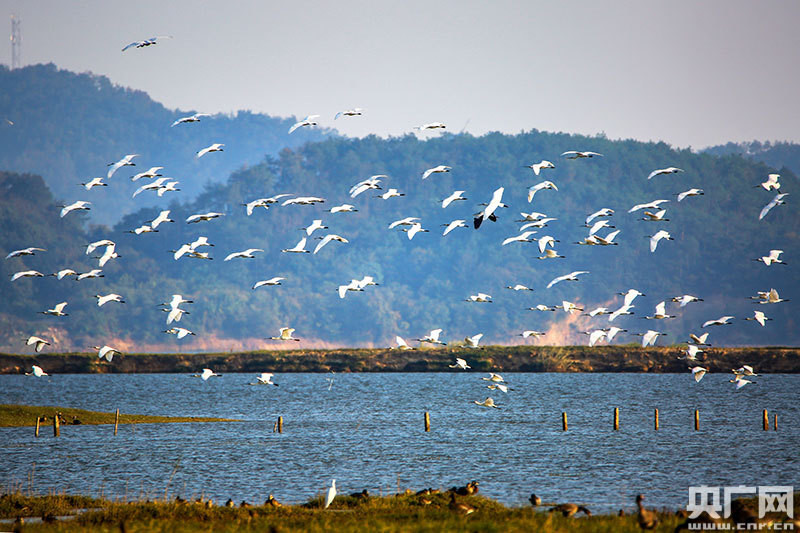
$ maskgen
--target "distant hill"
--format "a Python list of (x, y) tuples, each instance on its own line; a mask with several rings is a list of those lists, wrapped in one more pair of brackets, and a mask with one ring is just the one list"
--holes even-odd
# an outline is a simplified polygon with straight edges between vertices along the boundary
[(741, 143), (729, 143), (705, 149), (704, 152), (714, 155), (728, 155), (735, 154), (750, 159), (763, 162), (780, 172), (784, 167), (796, 175), (800, 175), (800, 145), (787, 142), (768, 142), (752, 141)]
[[(204, 118), (201, 122), (170, 127), (175, 119), (204, 110), (171, 110), (152, 100), (146, 93), (114, 85), (105, 77), (88, 73), (76, 74), (49, 64), (30, 66), (13, 70), (0, 65), (0, 169), (41, 175), (57, 199), (70, 203), (91, 196), (98, 201), (89, 218), (95, 223), (114, 224), (122, 215), (155, 203), (152, 193), (131, 199), (132, 193), (147, 179), (132, 184), (128, 178), (153, 166), (164, 166), (163, 175), (179, 180), (184, 197), (192, 197), (201, 191), (206, 183), (224, 181), (232, 171), (261, 162), (266, 155), (275, 155), (280, 149), (323, 137), (323, 132), (306, 128), (288, 135), (293, 119), (283, 119), (242, 111), (233, 116), (219, 115)], [(113, 196), (106, 190), (95, 190), (89, 194), (77, 184), (106, 174), (108, 164), (134, 153), (136, 166), (119, 169), (111, 179), (119, 188)], [(224, 152), (209, 154), (198, 160), (194, 154), (213, 143), (225, 143)]]
[[(45, 253), (2, 261), (0, 321), (5, 351), (25, 351), (20, 339), (36, 332), (59, 339), (59, 349), (109, 344), (128, 351), (182, 351), (259, 349), (286, 345), (265, 339), (288, 325), (302, 341), (291, 347), (389, 346), (397, 334), (411, 341), (439, 327), (446, 343), (463, 342), (464, 336), (484, 333), (481, 343), (586, 344), (584, 331), (616, 324), (626, 329), (613, 343), (642, 342), (630, 334), (651, 329), (665, 333), (657, 345), (685, 342), (689, 333), (708, 331), (713, 345), (800, 345), (796, 308), (800, 295), (796, 250), (800, 248), (800, 213), (791, 196), (759, 222), (758, 213), (775, 195), (753, 187), (775, 168), (737, 155), (718, 156), (673, 149), (669, 145), (533, 131), (516, 135), (445, 135), (425, 141), (410, 135), (399, 138), (330, 139), (280, 151), (277, 156), (233, 173), (227, 181), (208, 184), (194, 199), (185, 190), (125, 216), (112, 229), (79, 224), (86, 214), (70, 214), (63, 219), (40, 178), (7, 173), (0, 176), (0, 208), (5, 231), (0, 234), (0, 253), (28, 246), (48, 248)], [(105, 278), (78, 282), (50, 277), (9, 281), (12, 272), (32, 268), (48, 273), (67, 266), (84, 273), (98, 263), (84, 253), (85, 243), (104, 238), (113, 239), (121, 256), (104, 267)], [(505, 238), (521, 233), (520, 212), (542, 212), (555, 219), (532, 236), (553, 235), (561, 259), (539, 260), (537, 242), (500, 245)], [(587, 311), (597, 307), (619, 308), (629, 287), (647, 294), (635, 300), (633, 314), (609, 324), (608, 317), (525, 310), (538, 304), (578, 303)], [(616, 210), (608, 222), (620, 231), (613, 247), (574, 245), (586, 236), (585, 217), (604, 206)], [(180, 324), (197, 334), (179, 341), (166, 333), (165, 315), (156, 306), (177, 292), (195, 301)], [(316, 206), (274, 204), (247, 217), (243, 203), (281, 193), (325, 198)], [(350, 242), (331, 242), (317, 254), (281, 253), (295, 245), (315, 218), (330, 228), (309, 236), (306, 249), (313, 250), (322, 234), (336, 233)], [(476, 232), (471, 218), (501, 185), (505, 190), (497, 222), (488, 221)], [(216, 246), (205, 249), (214, 260), (173, 258), (169, 251), (204, 235)], [(644, 210), (627, 213), (633, 205), (659, 199), (667, 199), (665, 222), (642, 221)], [(125, 234), (169, 207), (174, 223), (163, 224), (155, 234)], [(350, 198), (350, 186), (374, 174), (387, 174), (381, 189)], [(419, 217), (425, 230), (412, 239), (388, 224), (403, 217)], [(380, 284), (339, 298), (337, 287), (367, 275)], [(759, 306), (749, 297), (773, 287), (792, 302)], [(766, 266), (752, 260), (772, 250), (782, 248), (787, 265)], [(93, 294), (120, 293), (128, 303), (97, 306)], [(56, 318), (36, 313), (66, 300), (70, 317)], [(593, 150), (604, 157), (570, 160), (558, 155), (567, 150)], [(647, 236), (665, 228), (675, 241), (662, 241), (651, 254)], [(528, 204), (528, 187), (544, 180), (553, 180), (559, 190), (540, 190)], [(548, 289), (547, 284), (557, 276), (580, 270), (589, 271), (576, 282), (564, 281)], [(187, 216), (212, 211), (223, 213), (217, 220), (187, 225)], [(644, 320), (663, 299), (673, 320)], [(249, 248), (264, 249), (254, 259), (223, 260), (228, 254)], [(687, 293), (705, 300), (682, 308), (669, 299)], [(544, 159), (556, 164), (537, 177), (525, 166)], [(460, 218), (470, 225), (442, 237), (443, 224)], [(469, 198), (443, 209), (440, 202), (456, 189)], [(286, 277), (280, 286), (252, 289), (254, 282), (277, 276)], [(764, 327), (746, 320), (757, 309), (773, 319)], [(704, 321), (733, 315), (732, 325), (701, 328)], [(686, 171), (647, 179), (653, 169), (676, 166)], [(463, 301), (479, 291), (491, 294), (494, 303), (471, 303)], [(695, 186), (706, 193), (677, 202), (675, 194)], [(448, 164), (453, 170), (421, 179), (424, 169)], [(524, 329), (547, 332), (543, 340), (521, 339)], [(384, 200), (375, 195), (394, 187), (406, 196)], [(332, 214), (330, 207), (347, 202), (358, 211)], [(796, 175), (785, 169), (786, 192), (793, 192)], [(119, 183), (111, 183), (106, 201), (114, 207)], [(516, 292), (503, 287), (520, 283), (535, 290)]]

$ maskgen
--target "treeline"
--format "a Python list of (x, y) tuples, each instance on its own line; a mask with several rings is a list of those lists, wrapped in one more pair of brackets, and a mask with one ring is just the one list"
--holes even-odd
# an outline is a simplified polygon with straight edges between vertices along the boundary
[[(646, 294), (635, 301), (634, 315), (621, 317), (612, 324), (627, 329), (613, 343), (639, 342), (629, 334), (654, 329), (667, 334), (657, 344), (685, 342), (689, 333), (701, 333), (703, 321), (734, 315), (733, 325), (708, 328), (714, 345), (798, 345), (800, 334), (793, 311), (800, 287), (792, 250), (797, 249), (800, 217), (791, 196), (759, 222), (759, 212), (775, 195), (754, 187), (776, 169), (737, 155), (717, 156), (672, 149), (669, 145), (533, 131), (516, 135), (445, 135), (424, 142), (411, 135), (398, 138), (331, 139), (290, 150), (232, 174), (226, 183), (209, 184), (194, 200), (182, 193), (124, 217), (115, 227), (81, 225), (86, 215), (73, 213), (59, 220), (57, 207), (40, 178), (5, 173), (1, 178), (3, 220), (14, 227), (0, 236), (0, 253), (32, 245), (49, 249), (46, 253), (3, 261), (1, 312), (6, 349), (22, 350), (21, 338), (33, 333), (54, 334), (65, 348), (121, 342), (120, 349), (186, 351), (266, 348), (282, 326), (294, 327), (304, 346), (389, 346), (398, 334), (410, 341), (440, 327), (445, 343), (483, 332), (485, 343), (585, 344), (589, 338), (580, 332), (610, 325), (607, 318), (525, 310), (538, 304), (559, 305), (566, 299), (589, 310), (600, 305), (615, 310), (623, 302), (618, 293), (634, 288)], [(14, 272), (31, 268), (47, 273), (68, 267), (84, 272), (97, 265), (84, 251), (86, 243), (105, 238), (115, 240), (120, 257), (104, 267), (104, 278), (79, 282), (41, 278), (7, 281)], [(561, 259), (540, 260), (536, 242), (500, 245), (503, 240), (520, 232), (520, 213), (537, 211), (555, 219), (533, 236), (553, 235)], [(620, 232), (613, 247), (573, 245), (586, 236), (585, 217), (604, 206), (616, 210), (609, 222)], [(180, 324), (197, 334), (178, 341), (164, 333), (166, 315), (156, 307), (175, 292), (194, 300)], [(334, 232), (350, 242), (330, 242), (317, 254), (281, 253), (295, 245), (315, 218), (330, 228), (311, 235), (305, 248), (313, 250), (318, 236)], [(506, 188), (497, 221), (472, 230), (472, 217), (501, 185)], [(176, 262), (169, 251), (204, 235), (216, 246), (204, 249), (214, 260), (182, 258)], [(667, 222), (643, 221), (643, 210), (627, 213), (633, 205), (666, 198)], [(125, 233), (155, 218), (161, 209), (170, 209), (173, 222), (160, 226), (158, 233), (135, 235)], [(349, 198), (350, 186), (375, 174), (387, 174), (381, 189)], [(419, 217), (426, 232), (412, 238), (388, 224), (403, 217)], [(380, 284), (339, 298), (337, 287), (367, 275)], [(247, 217), (243, 203), (283, 193), (292, 195)], [(748, 297), (775, 287), (789, 303), (760, 306)], [(780, 248), (788, 265), (767, 266), (752, 260)], [(93, 294), (120, 293), (128, 303), (97, 307)], [(552, 278), (577, 270), (590, 271), (577, 282), (562, 282), (546, 290)], [(68, 301), (69, 318), (36, 315), (61, 301)], [(571, 161), (558, 155), (567, 150), (592, 150), (604, 156)], [(665, 228), (675, 241), (661, 241), (653, 254), (645, 237)], [(296, 196), (319, 196), (326, 202), (312, 206), (279, 204)], [(223, 260), (229, 253), (250, 248), (264, 249), (254, 259)], [(664, 299), (672, 320), (643, 320)], [(551, 179), (559, 189), (537, 191), (532, 203), (527, 202), (528, 187)], [(189, 215), (213, 211), (225, 214), (209, 222), (186, 224)], [(544, 159), (556, 164), (537, 177), (524, 166)], [(705, 300), (680, 308), (669, 299), (689, 293)], [(470, 224), (443, 237), (441, 225), (460, 218)], [(280, 286), (251, 289), (255, 282), (277, 276), (286, 277)], [(442, 209), (441, 201), (457, 189), (469, 198)], [(757, 308), (773, 319), (764, 327), (747, 320)], [(491, 294), (494, 303), (470, 303), (463, 301), (478, 291)], [(646, 178), (653, 169), (675, 166), (686, 172)], [(700, 187), (705, 194), (676, 202), (676, 193)], [(453, 169), (421, 180), (422, 172), (439, 164)], [(406, 196), (385, 200), (375, 197), (393, 186)], [(543, 340), (521, 339), (524, 329), (549, 333)], [(330, 207), (344, 203), (355, 205), (356, 212), (330, 213)], [(520, 283), (535, 290), (518, 292), (503, 288)], [(785, 190), (790, 193), (796, 177), (785, 173)], [(111, 206), (118, 191), (113, 183), (107, 190)]]

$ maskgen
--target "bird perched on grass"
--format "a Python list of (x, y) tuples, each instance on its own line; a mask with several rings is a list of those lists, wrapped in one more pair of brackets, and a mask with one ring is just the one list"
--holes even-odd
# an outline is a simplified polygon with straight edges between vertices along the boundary
[(653, 529), (659, 524), (659, 519), (656, 512), (645, 508), (642, 503), (644, 496), (640, 493), (636, 498), (636, 503), (638, 508), (637, 519), (639, 525), (641, 529), (646, 529), (648, 530)]

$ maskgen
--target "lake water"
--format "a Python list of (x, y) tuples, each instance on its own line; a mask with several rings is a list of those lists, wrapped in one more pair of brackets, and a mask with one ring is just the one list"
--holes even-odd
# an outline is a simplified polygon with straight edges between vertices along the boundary
[[(329, 389), (330, 374), (279, 374), (274, 379), (280, 386), (246, 386), (256, 378), (249, 374), (229, 374), (205, 381), (182, 374), (57, 375), (50, 378), (0, 374), (0, 403), (51, 405), (139, 414), (239, 418), (243, 422), (215, 423), (122, 425), (114, 438), (112, 426), (63, 426), (60, 438), (52, 438), (52, 427), (44, 427), (36, 440), (33, 428), (0, 428), (0, 482), (5, 489), (32, 479), (35, 492), (54, 490), (122, 498), (162, 497), (169, 482), (170, 495), (262, 503), (271, 492), (280, 502), (301, 503), (322, 492), (335, 477), (340, 494), (363, 490), (385, 494), (407, 489), (446, 488), (478, 479), (481, 493), (509, 505), (525, 505), (532, 491), (548, 502), (580, 501), (599, 513), (633, 508), (635, 494), (646, 493), (648, 506), (678, 508), (687, 504), (689, 485), (800, 485), (800, 375), (769, 375), (753, 378), (757, 383), (736, 391), (728, 375), (710, 374), (696, 384), (690, 374), (504, 374), (514, 391), (488, 391), (480, 373), (368, 374), (336, 374)], [(763, 432), (761, 413), (764, 408), (779, 415), (779, 431)], [(488, 409), (471, 403), (491, 395), (502, 409)], [(620, 430), (612, 431), (613, 407), (620, 407)], [(284, 416), (284, 434), (272, 433), (277, 416)], [(432, 432), (424, 433), (423, 412), (430, 411)], [(693, 409), (700, 409), (700, 431), (693, 431)], [(660, 410), (660, 431), (653, 430), (653, 408)], [(569, 431), (561, 430), (561, 411), (568, 412)]]

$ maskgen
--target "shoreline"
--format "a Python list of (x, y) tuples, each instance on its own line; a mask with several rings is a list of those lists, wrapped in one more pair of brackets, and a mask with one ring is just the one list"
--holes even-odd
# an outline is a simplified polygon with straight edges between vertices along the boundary
[(616, 345), (611, 346), (488, 346), (484, 348), (449, 347), (401, 351), (396, 349), (332, 349), (199, 353), (175, 353), (163, 354), (127, 353), (115, 355), (113, 362), (100, 361), (95, 353), (76, 353), (0, 354), (0, 374), (23, 374), (35, 363), (51, 374), (118, 373), (191, 373), (207, 367), (219, 372), (259, 373), (266, 370), (277, 373), (296, 372), (439, 372), (456, 371), (449, 367), (457, 356), (466, 359), (473, 372), (533, 372), (684, 373), (690, 365), (706, 366), (713, 372), (727, 372), (744, 364), (773, 373), (800, 373), (800, 347), (757, 347), (709, 348), (698, 355), (696, 362), (684, 359), (684, 347), (676, 346), (643, 348), (637, 345)]

